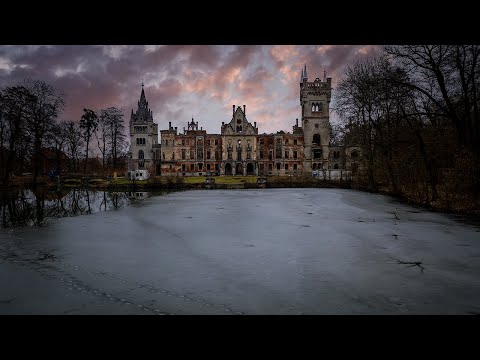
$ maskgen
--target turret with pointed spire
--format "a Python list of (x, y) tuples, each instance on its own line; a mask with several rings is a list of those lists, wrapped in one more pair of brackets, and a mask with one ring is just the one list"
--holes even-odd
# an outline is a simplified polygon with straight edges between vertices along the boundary
[(141, 92), (140, 99), (138, 102), (138, 107), (136, 112), (134, 113), (132, 108), (132, 110), (130, 122), (137, 123), (146, 123), (153, 122), (153, 114), (151, 110), (149, 109), (145, 94), (143, 80), (142, 82), (142, 88)]
[(308, 79), (307, 73), (306, 62), (304, 66), (303, 76), (302, 80), (307, 81)]

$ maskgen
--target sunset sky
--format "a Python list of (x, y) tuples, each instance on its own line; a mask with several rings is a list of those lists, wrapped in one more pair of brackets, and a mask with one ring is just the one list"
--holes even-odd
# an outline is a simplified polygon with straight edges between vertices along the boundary
[(241, 45), (237, 46), (193, 45), (101, 46), (69, 45), (41, 46), (12, 45), (0, 47), (0, 87), (15, 85), (27, 77), (46, 81), (65, 93), (66, 109), (60, 116), (60, 120), (79, 120), (85, 107), (95, 110), (114, 106), (123, 110), (126, 122), (129, 121), (131, 109), (136, 109), (143, 78), (147, 100), (160, 129), (167, 129), (169, 121), (181, 131), (192, 117), (210, 133), (219, 133), (222, 120), (226, 122), (231, 120), (232, 105), (246, 105), (246, 114), (250, 123), (256, 121), (260, 132), (290, 131), (296, 119), (301, 117), (298, 92), (301, 69), (306, 62), (310, 80), (319, 77), (323, 79), (324, 69), (332, 81), (334, 87), (343, 74), (344, 68), (356, 58), (369, 57), (378, 53), (380, 48), (376, 46), (318, 45)]

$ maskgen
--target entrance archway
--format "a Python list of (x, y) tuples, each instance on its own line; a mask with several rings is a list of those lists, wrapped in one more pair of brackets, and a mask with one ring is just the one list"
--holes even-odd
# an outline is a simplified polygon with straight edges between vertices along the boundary
[(247, 166), (247, 175), (254, 175), (254, 165), (252, 163), (248, 163)]
[(241, 163), (237, 163), (236, 168), (236, 175), (243, 175), (243, 165)]
[(228, 164), (225, 164), (225, 175), (232, 175), (232, 165), (230, 163), (226, 163)]

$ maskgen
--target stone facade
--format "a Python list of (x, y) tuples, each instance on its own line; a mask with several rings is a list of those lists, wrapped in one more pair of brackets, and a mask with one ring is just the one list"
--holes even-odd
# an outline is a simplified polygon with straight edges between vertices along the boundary
[(341, 146), (330, 146), (330, 136), (329, 107), (331, 96), (331, 78), (317, 78), (309, 83), (306, 66), (301, 71), (300, 87), (301, 127), (297, 118), (291, 132), (278, 131), (272, 134), (259, 134), (257, 125), (248, 121), (246, 114), (246, 106), (241, 107), (233, 105), (230, 122), (222, 122), (220, 134), (209, 134), (192, 119), (181, 134), (170, 122), (167, 130), (160, 130), (161, 144), (158, 143), (158, 126), (153, 121), (153, 114), (148, 107), (142, 83), (142, 90), (136, 114), (132, 110), (130, 124), (130, 135), (131, 141), (129, 170), (147, 169), (156, 175), (178, 175), (182, 176), (205, 175), (299, 175), (317, 170), (343, 169), (350, 170), (358, 163), (358, 150)]

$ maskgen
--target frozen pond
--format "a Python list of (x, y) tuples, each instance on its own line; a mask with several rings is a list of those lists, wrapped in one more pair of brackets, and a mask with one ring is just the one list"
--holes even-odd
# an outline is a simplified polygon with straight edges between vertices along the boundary
[(196, 190), (149, 197), (129, 205), (91, 214), (51, 219), (42, 225), (0, 228), (0, 314), (476, 314), (480, 312), (480, 226), (449, 215), (430, 212), (402, 204), (388, 197), (342, 189), (259, 189), (255, 190)]

